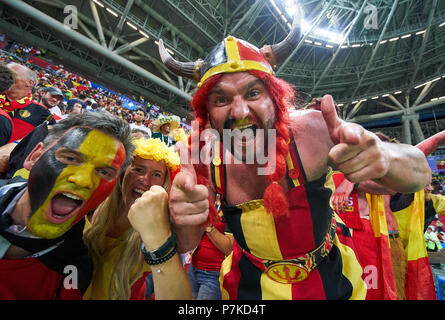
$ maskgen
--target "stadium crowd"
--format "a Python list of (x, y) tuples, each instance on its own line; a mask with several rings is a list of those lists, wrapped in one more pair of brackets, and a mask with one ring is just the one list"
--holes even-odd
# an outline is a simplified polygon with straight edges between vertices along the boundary
[[(73, 104), (68, 103), (72, 100), (76, 101), (80, 100), (82, 107), (81, 112), (90, 111), (96, 112), (106, 111), (125, 120), (129, 123), (135, 122), (135, 115), (138, 108), (143, 110), (145, 117), (142, 122), (144, 127), (151, 129), (156, 118), (161, 117), (175, 116), (173, 114), (163, 109), (162, 106), (153, 106), (141, 96), (138, 97), (131, 94), (125, 94), (100, 86), (93, 88), (91, 81), (82, 76), (77, 73), (73, 73), (63, 68), (63, 65), (48, 64), (44, 65), (39, 64), (40, 60), (33, 59), (39, 57), (44, 56), (44, 49), (27, 46), (25, 44), (10, 40), (8, 45), (4, 50), (0, 50), (0, 60), (4, 61), (20, 63), (34, 71), (37, 77), (37, 82), (32, 89), (33, 101), (41, 103), (43, 94), (49, 90), (55, 92), (58, 97), (56, 106), (51, 104), (52, 112), (58, 116), (67, 115)], [(181, 119), (179, 126), (188, 134), (190, 126)], [(130, 101), (135, 102), (133, 108), (126, 107), (125, 101)]]

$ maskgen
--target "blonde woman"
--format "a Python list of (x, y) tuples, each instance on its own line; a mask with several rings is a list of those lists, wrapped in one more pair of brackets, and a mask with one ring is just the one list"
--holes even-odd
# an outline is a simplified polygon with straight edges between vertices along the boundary
[[(166, 293), (155, 291), (156, 299), (187, 299), (190, 295), (190, 287), (181, 263), (179, 254), (171, 249), (167, 261), (157, 261), (151, 266), (146, 262), (141, 250), (143, 240), (145, 244), (144, 250), (156, 250), (171, 234), (167, 207), (168, 191), (170, 187), (172, 173), (176, 172), (179, 166), (179, 156), (158, 139), (140, 139), (133, 142), (136, 146), (133, 162), (121, 176), (112, 193), (97, 209), (93, 215), (91, 224), (84, 234), (84, 241), (88, 248), (95, 265), (92, 282), (84, 295), (84, 299), (117, 299), (121, 300), (134, 299), (144, 299), (145, 289), (145, 280), (152, 267), (155, 272), (154, 281), (162, 287), (168, 288), (171, 282), (178, 286), (178, 296), (174, 290)], [(135, 214), (130, 219), (129, 212), (136, 200), (140, 200)], [(139, 228), (142, 224), (145, 228), (142, 240), (138, 231), (133, 228), (132, 223)], [(138, 218), (145, 223), (137, 222)], [(171, 270), (172, 274), (168, 276)]]

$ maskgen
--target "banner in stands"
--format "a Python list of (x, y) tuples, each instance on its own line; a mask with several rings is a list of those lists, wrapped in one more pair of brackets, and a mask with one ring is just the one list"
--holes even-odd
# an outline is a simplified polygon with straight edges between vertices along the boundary
[(142, 107), (143, 109), (143, 105), (136, 102), (127, 98), (125, 98), (121, 96), (122, 98), (123, 104), (123, 108), (125, 108), (129, 110), (136, 110), (138, 107)]
[(428, 156), (427, 159), (429, 165), (432, 172), (434, 173), (438, 173), (445, 172), (445, 155), (438, 155), (436, 156)]

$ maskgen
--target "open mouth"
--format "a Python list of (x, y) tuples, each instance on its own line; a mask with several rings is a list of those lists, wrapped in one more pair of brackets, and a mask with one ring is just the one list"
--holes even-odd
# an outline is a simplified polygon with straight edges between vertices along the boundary
[(232, 130), (238, 129), (241, 132), (238, 134), (233, 134), (235, 141), (242, 142), (248, 142), (255, 139), (257, 135), (257, 131), (258, 127), (256, 124), (247, 124), (243, 125), (240, 125), (232, 127)]
[(142, 196), (142, 195), (146, 190), (141, 189), (137, 188), (134, 188), (132, 191), (132, 196), (133, 194), (134, 201), (140, 197)]
[(59, 224), (64, 222), (71, 218), (75, 214), (77, 213), (82, 206), (84, 202), (82, 198), (76, 195), (65, 192), (56, 194), (51, 200), (50, 203), (50, 210), (47, 211), (47, 217), (50, 222)]

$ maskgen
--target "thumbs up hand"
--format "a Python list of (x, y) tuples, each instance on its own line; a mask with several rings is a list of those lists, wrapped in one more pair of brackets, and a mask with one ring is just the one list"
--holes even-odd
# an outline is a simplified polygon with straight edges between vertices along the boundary
[[(185, 163), (181, 163), (181, 170), (174, 178), (169, 195), (169, 206), (171, 217), (176, 225), (181, 226), (192, 226), (199, 225), (206, 221), (209, 212), (208, 191), (207, 187), (204, 185), (197, 184), (197, 178), (195, 170), (192, 164)], [(181, 142), (177, 142), (176, 146), (180, 155), (181, 160), (185, 158), (190, 160), (190, 157), (185, 157), (183, 156), (189, 152), (186, 146)]]
[(321, 111), (331, 139), (334, 143), (334, 147), (330, 150), (329, 155), (330, 162), (339, 170), (343, 172), (348, 180), (355, 182), (359, 182), (372, 179), (379, 179), (386, 175), (390, 167), (390, 156), (382, 141), (373, 133), (364, 129), (362, 126), (354, 123), (348, 123), (339, 118), (336, 111), (333, 99), (330, 95), (325, 95), (321, 101)]

